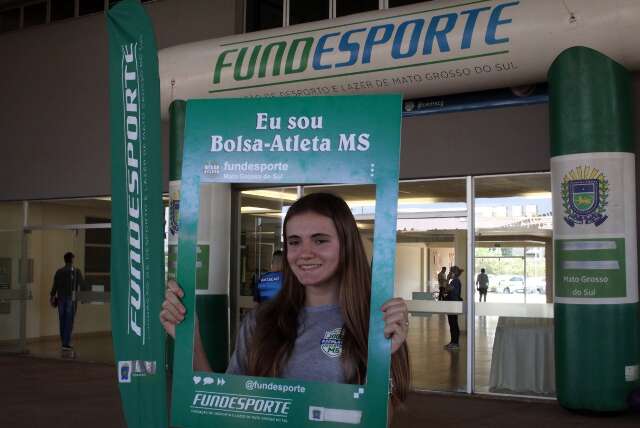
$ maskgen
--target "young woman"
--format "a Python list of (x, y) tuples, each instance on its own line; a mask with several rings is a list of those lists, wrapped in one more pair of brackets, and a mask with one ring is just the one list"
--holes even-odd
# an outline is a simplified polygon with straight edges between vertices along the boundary
[[(235, 350), (226, 373), (256, 376), (280, 377), (336, 383), (364, 384), (366, 378), (371, 286), (370, 268), (353, 215), (344, 200), (329, 193), (314, 193), (301, 198), (292, 205), (285, 216), (283, 234), (285, 239), (282, 289), (273, 299), (262, 304), (245, 318), (238, 335)], [(383, 313), (385, 337), (391, 340), (392, 362), (392, 383), (391, 402), (394, 407), (406, 399), (410, 380), (408, 353), (406, 342), (408, 327), (408, 309), (403, 299), (395, 298), (386, 302), (380, 309)], [(175, 325), (184, 319), (185, 309), (180, 302), (183, 292), (174, 281), (169, 281), (160, 317), (161, 323), (171, 336), (175, 337)], [(204, 371), (211, 371), (202, 347), (197, 321), (194, 351), (194, 369)]]

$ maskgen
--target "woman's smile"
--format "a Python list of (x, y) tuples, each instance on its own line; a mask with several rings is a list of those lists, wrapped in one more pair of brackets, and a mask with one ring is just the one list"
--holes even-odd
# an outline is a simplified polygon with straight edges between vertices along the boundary
[(306, 212), (292, 217), (288, 222), (286, 228), (287, 261), (296, 277), (303, 285), (308, 286), (320, 287), (329, 285), (335, 286), (335, 275), (338, 269), (340, 254), (340, 245), (335, 226), (330, 218), (311, 212)]

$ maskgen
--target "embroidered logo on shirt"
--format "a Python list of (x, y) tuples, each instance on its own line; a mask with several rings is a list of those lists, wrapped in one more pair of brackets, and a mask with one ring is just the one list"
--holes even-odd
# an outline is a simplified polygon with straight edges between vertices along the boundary
[(343, 333), (342, 328), (337, 328), (325, 332), (324, 337), (321, 341), (321, 349), (324, 354), (332, 358), (339, 357), (342, 351), (342, 337)]

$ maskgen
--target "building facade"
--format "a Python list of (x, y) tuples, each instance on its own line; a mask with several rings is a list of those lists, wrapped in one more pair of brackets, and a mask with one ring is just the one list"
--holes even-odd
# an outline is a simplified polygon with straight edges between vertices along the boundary
[[(548, 104), (508, 88), (510, 103), (494, 103), (495, 91), (463, 95), (456, 111), (423, 109), (419, 106), (454, 102), (449, 98), (405, 99), (401, 148), (396, 293), (409, 301), (413, 316), (409, 338), (416, 389), (512, 394), (554, 398), (552, 325), (554, 295), (552, 269), (552, 222)], [(56, 315), (47, 305), (52, 278), (66, 250), (76, 253), (76, 263), (88, 277), (87, 290), (109, 291), (110, 174), (106, 19), (102, 11), (115, 1), (69, 0), (74, 12), (60, 12), (53, 0), (21, 2), (0, 2), (0, 58), (4, 58), (0, 82), (0, 148), (0, 287), (6, 299), (0, 305), (0, 342), (11, 348), (58, 334)], [(370, 249), (375, 190), (366, 186), (314, 186), (268, 189), (257, 185), (232, 187), (231, 232), (228, 294), (231, 310), (229, 326), (232, 338), (243, 313), (253, 306), (251, 295), (255, 279), (269, 267), (271, 253), (282, 246), (280, 216), (300, 192), (333, 191), (350, 201), (365, 241)], [(346, 1), (156, 0), (144, 4), (154, 24), (159, 49), (205, 40), (334, 18), (357, 19), (356, 13), (400, 7), (413, 2), (378, 1), (361, 3), (361, 9)], [(461, 313), (464, 346), (457, 355), (441, 349), (448, 339), (445, 312), (433, 298), (438, 289), (438, 270), (455, 265), (464, 267), (465, 308)], [(76, 332), (89, 335), (109, 332), (109, 304), (95, 301), (80, 307)], [(636, 71), (632, 78), (636, 128), (635, 153), (640, 147), (640, 76)], [(476, 277), (483, 267), (489, 275), (487, 302), (477, 302)], [(163, 132), (165, 191), (169, 190), (169, 122), (164, 121)], [(520, 345), (527, 333), (547, 344), (536, 349)], [(545, 81), (540, 81), (530, 90), (544, 90)]]

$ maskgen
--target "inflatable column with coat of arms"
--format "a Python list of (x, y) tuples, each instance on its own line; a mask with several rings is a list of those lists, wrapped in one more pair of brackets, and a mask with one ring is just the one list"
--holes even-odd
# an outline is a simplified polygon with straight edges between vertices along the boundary
[(631, 75), (624, 67), (596, 51), (577, 46), (561, 53), (549, 70), (550, 102), (551, 162), (553, 201), (555, 312), (555, 348), (557, 393), (560, 404), (567, 408), (597, 411), (619, 411), (627, 408), (629, 394), (640, 385), (639, 307), (638, 302), (635, 168), (633, 110)]

